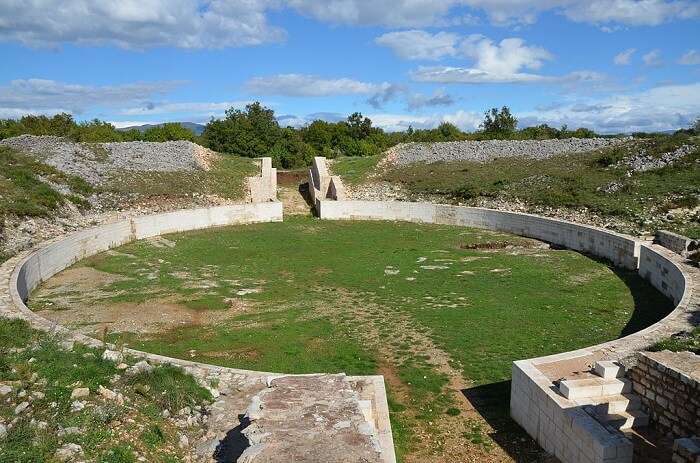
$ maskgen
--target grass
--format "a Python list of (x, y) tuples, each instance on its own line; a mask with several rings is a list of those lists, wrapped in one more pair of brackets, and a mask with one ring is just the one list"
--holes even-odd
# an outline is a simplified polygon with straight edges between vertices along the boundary
[[(503, 158), (484, 163), (466, 161), (426, 163), (417, 163), (388, 170), (379, 176), (382, 180), (401, 185), (413, 197), (437, 196), (441, 201), (475, 204), (481, 199), (516, 200), (532, 206), (559, 208), (587, 208), (604, 217), (614, 217), (630, 223), (634, 230), (652, 223), (696, 238), (700, 237), (700, 215), (696, 214), (692, 220), (681, 219), (665, 222), (660, 220), (669, 210), (680, 208), (692, 208), (700, 205), (700, 143), (697, 137), (679, 134), (671, 136), (661, 136), (590, 153), (561, 155), (544, 160), (517, 158)], [(617, 163), (641, 151), (653, 157), (672, 151), (685, 144), (695, 145), (695, 151), (669, 166), (662, 168), (627, 175), (627, 169)], [(365, 182), (377, 159), (350, 158), (336, 160), (331, 169), (350, 183)]]
[(700, 355), (700, 328), (696, 328), (690, 333), (674, 336), (660, 341), (650, 348), (651, 351), (656, 351), (669, 350), (674, 352), (689, 351)]
[[(100, 351), (77, 344), (70, 350), (60, 346), (59, 339), (30, 328), (25, 321), (0, 319), (0, 383), (13, 385), (13, 392), (0, 403), (0, 419), (7, 423), (14, 419), (14, 405), (28, 399), (32, 404), (8, 429), (8, 433), (0, 451), (0, 461), (18, 463), (44, 461), (54, 461), (53, 456), (57, 449), (69, 441), (81, 446), (88, 461), (119, 463), (136, 461), (137, 452), (149, 461), (164, 462), (182, 461), (182, 456), (177, 448), (177, 431), (173, 423), (166, 421), (160, 414), (161, 408), (200, 404), (211, 398), (207, 390), (197, 385), (191, 377), (172, 367), (156, 367), (151, 375), (143, 374), (127, 380), (112, 380), (117, 371), (114, 364), (101, 359)], [(71, 411), (71, 391), (77, 386), (90, 388), (91, 395), (85, 399), (86, 407), (80, 411)], [(100, 385), (120, 392), (128, 399), (123, 406), (100, 399), (96, 392)], [(147, 384), (152, 392), (148, 395), (137, 394), (135, 385)], [(60, 436), (59, 430), (71, 427), (79, 427), (80, 433)], [(20, 390), (27, 391), (25, 398), (18, 395)], [(150, 408), (155, 408), (157, 413), (145, 413)], [(45, 427), (37, 426), (43, 422)], [(145, 431), (139, 432), (141, 426)]]
[(367, 178), (370, 172), (374, 170), (381, 156), (376, 156), (356, 157), (340, 157), (332, 161), (332, 170), (335, 175), (340, 175), (344, 181), (350, 184), (355, 184), (360, 183)]
[[(465, 161), (446, 163), (414, 164), (387, 172), (384, 177), (389, 181), (401, 183), (414, 193), (435, 193), (461, 200), (468, 200), (481, 197), (517, 198), (532, 204), (554, 207), (587, 207), (601, 214), (628, 217), (635, 217), (646, 207), (649, 200), (664, 200), (653, 204), (663, 211), (682, 205), (697, 205), (697, 197), (700, 193), (700, 170), (696, 168), (700, 156), (700, 149), (679, 162), (661, 169), (637, 173), (628, 178), (624, 176), (625, 169), (611, 167), (629, 151), (622, 147), (604, 153), (563, 155), (544, 160), (501, 158), (486, 164)], [(621, 188), (613, 193), (606, 193), (600, 189), (613, 182), (622, 182)]]
[(165, 172), (141, 172), (136, 175), (132, 172), (126, 172), (115, 174), (107, 186), (107, 190), (120, 194), (136, 195), (143, 198), (192, 196), (193, 194), (206, 195), (215, 195), (228, 199), (237, 199), (243, 196), (244, 181), (245, 177), (255, 175), (257, 171), (257, 167), (252, 159), (226, 155), (220, 155), (209, 171)]
[[(8, 214), (15, 214), (21, 216), (48, 216), (68, 200), (81, 207), (88, 207), (83, 196), (88, 196), (94, 192), (93, 188), (81, 178), (63, 173), (52, 167), (11, 149), (4, 147), (0, 147), (0, 216)], [(52, 188), (51, 183), (65, 186), (72, 194), (63, 194)]]
[[(474, 384), (491, 384), (509, 380), (511, 361), (579, 348), (612, 339), (654, 322), (670, 310), (672, 304), (633, 273), (614, 269), (607, 263), (570, 251), (535, 248), (530, 240), (500, 233), (459, 227), (391, 222), (335, 222), (295, 216), (282, 223), (246, 225), (168, 235), (175, 247), (157, 247), (144, 240), (118, 248), (119, 253), (97, 255), (78, 264), (127, 277), (104, 286), (87, 303), (109, 308), (111, 304), (168, 298), (204, 315), (218, 313), (235, 302), (242, 310), (225, 309), (226, 318), (167, 329), (158, 333), (112, 333), (112, 337), (136, 348), (182, 358), (240, 368), (293, 373), (338, 372), (369, 375), (389, 369), (396, 377), (389, 385), (392, 421), (400, 454), (410, 453), (418, 444), (414, 429), (432, 429), (447, 419), (461, 419), (455, 412), (458, 392), (449, 389), (450, 374)], [(442, 368), (434, 362), (435, 350), (449, 360)], [(149, 385), (167, 391), (171, 383)], [(507, 407), (507, 393), (498, 400)]]

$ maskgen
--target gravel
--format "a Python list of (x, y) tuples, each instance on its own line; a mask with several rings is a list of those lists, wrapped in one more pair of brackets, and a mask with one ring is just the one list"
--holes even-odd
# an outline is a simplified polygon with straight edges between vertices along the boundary
[(629, 141), (629, 138), (592, 138), (586, 139), (570, 138), (568, 139), (534, 140), (495, 140), (428, 143), (411, 143), (399, 144), (388, 151), (383, 162), (400, 166), (418, 162), (425, 162), (430, 163), (442, 161), (454, 161), (463, 160), (481, 162), (487, 162), (498, 158), (509, 157), (524, 157), (536, 159), (545, 159), (559, 154), (587, 152), (603, 149)]
[(61, 137), (22, 135), (0, 141), (0, 146), (7, 146), (29, 154), (65, 173), (78, 176), (95, 186), (105, 183), (114, 172), (174, 171), (207, 170), (215, 153), (190, 141), (146, 142), (139, 141), (131, 142), (99, 143), (77, 143)]
[(673, 151), (665, 153), (659, 156), (653, 156), (646, 153), (646, 150), (642, 149), (639, 153), (622, 161), (617, 166), (623, 165), (630, 168), (631, 172), (641, 172), (658, 169), (662, 168), (673, 163), (694, 151), (695, 147), (691, 145), (684, 145)]

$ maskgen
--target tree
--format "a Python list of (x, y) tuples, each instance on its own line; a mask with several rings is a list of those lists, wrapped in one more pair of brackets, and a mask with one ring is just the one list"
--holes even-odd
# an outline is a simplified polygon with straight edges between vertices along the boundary
[(258, 101), (246, 106), (245, 111), (231, 108), (226, 111), (226, 117), (222, 120), (212, 118), (205, 128), (202, 137), (206, 146), (216, 151), (247, 157), (261, 157), (268, 156), (269, 152), (282, 136), (282, 131), (274, 115), (274, 111), (261, 105)]
[(505, 137), (510, 135), (516, 130), (518, 121), (516, 117), (511, 114), (510, 110), (507, 106), (503, 106), (500, 111), (495, 107), (484, 113), (484, 120), (481, 125), (482, 130), (487, 134), (498, 137)]
[(194, 141), (196, 136), (193, 131), (184, 127), (179, 123), (165, 123), (163, 124), (151, 127), (144, 132), (143, 137), (144, 141), (161, 142), (179, 140), (183, 140)]
[(359, 112), (355, 112), (347, 118), (347, 124), (349, 128), (349, 134), (353, 139), (358, 140), (362, 140), (370, 136), (372, 132), (372, 123), (369, 118), (365, 117)]
[(697, 118), (692, 127), (693, 131), (696, 133), (694, 134), (700, 135), (700, 117), (698, 118)]

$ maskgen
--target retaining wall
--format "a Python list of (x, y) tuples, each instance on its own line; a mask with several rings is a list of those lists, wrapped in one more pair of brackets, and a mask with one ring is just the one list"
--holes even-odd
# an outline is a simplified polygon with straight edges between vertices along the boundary
[[(33, 289), (47, 279), (81, 259), (136, 240), (163, 234), (245, 223), (283, 221), (282, 202), (263, 202), (253, 204), (242, 204), (180, 211), (132, 218), (82, 231), (50, 242), (22, 259), (13, 258), (0, 266), (0, 316), (26, 319), (36, 328), (65, 335), (67, 341), (74, 341), (96, 347), (105, 347), (104, 343), (93, 338), (73, 332), (44, 318), (28, 309), (24, 302)], [(361, 400), (370, 403), (369, 417), (374, 430), (373, 436), (379, 443), (381, 449), (380, 460), (384, 463), (396, 463), (386, 395), (382, 376), (347, 376), (349, 382), (365, 384), (359, 392)], [(228, 368), (173, 358), (126, 348), (125, 353), (154, 362), (175, 365), (198, 377), (208, 377), (212, 374), (226, 374), (240, 377), (259, 378), (263, 383), (271, 378), (285, 376), (284, 374)], [(316, 376), (323, 378), (323, 374), (302, 376)]]
[(260, 159), (261, 165), (261, 174), (258, 176), (246, 178), (249, 194), (250, 201), (253, 203), (273, 201), (277, 201), (277, 169), (272, 167), (272, 161), (270, 157), (265, 157)]
[(317, 211), (322, 219), (398, 220), (468, 226), (506, 232), (541, 240), (578, 251), (605, 258), (624, 268), (636, 270), (655, 287), (674, 301), (676, 308), (661, 321), (641, 331), (620, 339), (580, 350), (514, 362), (512, 370), (511, 397), (511, 415), (542, 447), (565, 463), (632, 462), (633, 443), (621, 434), (607, 430), (578, 405), (559, 394), (553, 379), (546, 374), (546, 366), (559, 362), (567, 362), (587, 369), (598, 360), (618, 360), (628, 358), (636, 352), (673, 333), (691, 329), (700, 322), (700, 305), (693, 294), (694, 281), (700, 281), (700, 272), (681, 264), (678, 256), (662, 247), (641, 243), (630, 237), (599, 228), (534, 215), (485, 209), (422, 203), (351, 201), (324, 201), (317, 203)]
[(681, 353), (666, 352), (645, 352), (638, 354), (638, 363), (630, 372), (634, 390), (640, 397), (651, 419), (659, 430), (674, 438), (682, 438), (696, 436), (700, 436), (700, 357), (689, 352)]

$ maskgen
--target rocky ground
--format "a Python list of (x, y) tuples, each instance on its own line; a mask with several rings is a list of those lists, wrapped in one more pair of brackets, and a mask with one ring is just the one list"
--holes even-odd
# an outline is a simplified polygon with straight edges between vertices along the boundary
[[(173, 189), (176, 195), (156, 195), (152, 197), (123, 188), (114, 190), (110, 182), (119, 176), (150, 179), (144, 183), (169, 181), (169, 179), (150, 176), (177, 173), (188, 176), (208, 171), (217, 159), (218, 154), (192, 142), (184, 141), (162, 142), (77, 143), (63, 137), (22, 135), (0, 141), (0, 147), (8, 147), (27, 155), (66, 174), (81, 178), (92, 187), (93, 191), (82, 198), (89, 207), (79, 207), (71, 201), (66, 201), (49, 216), (19, 216), (0, 213), (0, 255), (9, 256), (49, 239), (91, 226), (111, 222), (136, 215), (156, 213), (185, 208), (202, 207), (231, 203), (233, 201), (216, 195), (188, 191), (188, 185)], [(40, 176), (42, 182), (64, 195), (74, 194), (65, 184), (58, 184)], [(243, 196), (235, 201), (244, 201)]]
[(405, 165), (417, 162), (457, 161), (461, 160), (485, 162), (498, 158), (509, 157), (527, 157), (537, 159), (544, 159), (561, 154), (588, 152), (614, 146), (629, 141), (629, 138), (592, 138), (588, 139), (571, 138), (567, 139), (533, 140), (496, 140), (429, 143), (406, 143), (397, 145), (386, 152), (382, 164), (398, 165)]
[(40, 160), (62, 172), (80, 177), (93, 185), (100, 185), (108, 181), (111, 173), (124, 171), (145, 172), (153, 171), (160, 172), (183, 171), (195, 170), (208, 168), (215, 153), (194, 143), (188, 141), (150, 142), (141, 141), (109, 143), (77, 143), (63, 137), (22, 135), (0, 141), (0, 146), (5, 146), (34, 155)]

